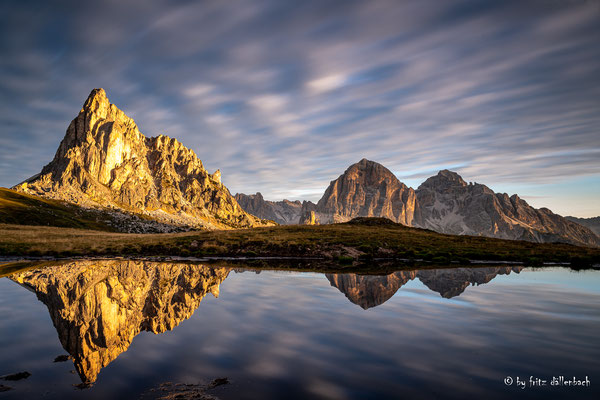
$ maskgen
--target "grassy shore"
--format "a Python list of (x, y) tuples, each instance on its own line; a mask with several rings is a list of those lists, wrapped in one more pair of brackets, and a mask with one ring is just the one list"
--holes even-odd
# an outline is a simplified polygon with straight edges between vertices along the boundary
[(538, 244), (529, 242), (504, 240), (481, 237), (445, 235), (426, 230), (407, 227), (378, 219), (364, 219), (354, 223), (314, 226), (282, 226), (248, 229), (213, 231), (197, 231), (167, 234), (126, 234), (67, 228), (0, 224), (0, 255), (7, 256), (172, 256), (195, 257), (218, 256), (247, 257), (322, 257), (345, 263), (376, 258), (422, 260), (442, 264), (453, 262), (464, 263), (475, 260), (496, 260), (524, 262), (530, 266), (547, 262), (567, 262), (584, 265), (600, 262), (600, 249), (563, 244)]

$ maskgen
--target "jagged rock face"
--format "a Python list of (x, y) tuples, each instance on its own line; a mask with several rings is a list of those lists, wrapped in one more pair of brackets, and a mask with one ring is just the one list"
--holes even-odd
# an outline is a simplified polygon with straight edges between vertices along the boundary
[(417, 276), (422, 283), (430, 289), (438, 293), (445, 298), (450, 298), (458, 296), (463, 293), (468, 286), (486, 284), (499, 275), (508, 275), (512, 272), (518, 273), (524, 268), (519, 266), (513, 267), (495, 267), (473, 268), (462, 268), (442, 269), (422, 270), (417, 273)]
[(148, 138), (141, 133), (134, 121), (109, 101), (103, 89), (93, 89), (79, 114), (70, 124), (52, 162), (45, 166), (41, 173), (14, 188), (32, 194), (63, 200), (85, 206), (111, 207), (145, 214), (159, 221), (179, 225), (213, 227), (249, 227), (263, 224), (260, 220), (244, 212), (226, 188), (222, 185), (220, 171), (209, 174), (193, 151), (187, 148), (175, 139), (164, 136)]
[(375, 307), (384, 303), (388, 300), (405, 284), (409, 281), (417, 278), (431, 290), (436, 292), (446, 299), (461, 295), (468, 286), (484, 284), (489, 282), (498, 275), (507, 275), (512, 272), (519, 273), (524, 267), (518, 267), (500, 267), (466, 268), (428, 269), (423, 270), (401, 271), (395, 272), (386, 276), (347, 274), (325, 274), (331, 285), (339, 289), (350, 301), (364, 309)]
[(547, 208), (534, 209), (516, 195), (510, 197), (506, 194), (495, 193), (485, 185), (467, 183), (455, 172), (444, 170), (426, 180), (416, 191), (400, 182), (390, 171), (378, 163), (364, 159), (350, 167), (337, 179), (331, 183), (317, 204), (306, 201), (302, 202), (300, 223), (304, 223), (313, 211), (320, 223), (346, 222), (356, 217), (383, 217), (402, 224), (428, 229), (447, 234), (484, 236), (506, 239), (540, 242), (565, 242), (580, 245), (600, 246), (600, 237), (583, 225), (596, 226), (593, 218), (588, 221), (578, 219), (573, 221), (555, 214)]
[(9, 278), (34, 291), (39, 299), (47, 306), (62, 345), (73, 358), (75, 366), (83, 382), (94, 382), (102, 369), (128, 349), (134, 337), (144, 330), (158, 334), (172, 329), (191, 316), (208, 292), (218, 297), (219, 287), (229, 273), (228, 269), (190, 265), (116, 260), (112, 261), (92, 261), (74, 262), (13, 275)]
[(253, 195), (247, 195), (239, 192), (235, 196), (236, 200), (245, 211), (259, 218), (274, 221), (279, 224), (285, 225), (288, 224), (297, 224), (301, 214), (302, 204), (298, 201), (291, 201), (287, 200), (277, 201), (265, 201), (260, 191)]
[(598, 236), (600, 235), (600, 217), (584, 218), (576, 218), (578, 217), (567, 216), (565, 218), (572, 222), (576, 223), (585, 227), (589, 229), (593, 232)]
[(403, 285), (416, 277), (417, 271), (399, 271), (386, 276), (347, 274), (326, 274), (326, 276), (332, 286), (337, 288), (341, 292), (353, 303), (358, 305), (365, 310), (382, 304), (391, 298), (397, 291)]
[(593, 232), (558, 215), (545, 208), (537, 209), (530, 206), (516, 195), (510, 197), (506, 194), (496, 193), (483, 184), (468, 184), (455, 172), (443, 170), (420, 185), (416, 192), (420, 213), (414, 222), (414, 226), (431, 229), (441, 233), (464, 235), (479, 235), (504, 239), (514, 239), (538, 242), (551, 242), (558, 241), (595, 246), (600, 245), (600, 239)]
[(317, 225), (319, 224), (319, 220), (316, 215), (317, 214), (313, 211), (307, 211), (300, 217), (299, 224), (306, 225)]
[(361, 161), (351, 166), (337, 179), (331, 182), (316, 206), (317, 215), (322, 223), (335, 222), (345, 222), (357, 217), (384, 217), (396, 222), (406, 225), (410, 225), (418, 212), (418, 207), (414, 190), (401, 183), (388, 169), (373, 161), (362, 159)]

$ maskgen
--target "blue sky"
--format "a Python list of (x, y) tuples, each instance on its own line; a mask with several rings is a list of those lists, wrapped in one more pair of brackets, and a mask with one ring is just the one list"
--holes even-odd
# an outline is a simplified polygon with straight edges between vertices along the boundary
[(195, 151), (210, 172), (219, 168), (231, 193), (261, 191), (266, 199), (319, 199), (328, 184), (353, 163), (364, 157), (380, 162), (413, 188), (442, 168), (454, 169), (468, 181), (483, 182), (498, 192), (517, 193), (536, 207), (547, 207), (562, 215), (600, 216), (600, 2), (594, 1), (277, 1), (142, 1), (46, 2), (4, 0), (0, 6), (0, 186), (11, 186), (38, 172), (51, 159), (70, 122), (93, 87), (104, 87), (111, 101), (133, 118), (146, 136), (164, 134), (176, 138)]

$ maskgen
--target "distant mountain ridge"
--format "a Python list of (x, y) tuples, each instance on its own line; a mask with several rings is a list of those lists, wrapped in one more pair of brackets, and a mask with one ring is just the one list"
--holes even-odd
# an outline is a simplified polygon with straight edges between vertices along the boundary
[(548, 208), (535, 209), (517, 195), (509, 196), (505, 193), (496, 193), (486, 186), (478, 183), (468, 184), (455, 172), (443, 170), (433, 177), (428, 178), (416, 191), (421, 213), (420, 218), (414, 226), (431, 229), (440, 233), (478, 235), (507, 239), (514, 239), (538, 242), (547, 242), (564, 241), (576, 244), (592, 245), (596, 246), (600, 244), (600, 239), (588, 229), (552, 212)]
[(234, 197), (240, 206), (247, 212), (260, 218), (274, 221), (279, 224), (297, 224), (301, 216), (302, 204), (300, 201), (292, 201), (288, 200), (276, 201), (265, 201), (260, 191), (253, 195), (248, 195), (241, 193), (237, 193)]
[(220, 171), (209, 174), (196, 154), (176, 140), (162, 135), (150, 138), (143, 135), (133, 120), (109, 101), (103, 89), (93, 89), (79, 114), (70, 124), (53, 160), (39, 173), (13, 188), (26, 193), (70, 202), (81, 206), (110, 208), (143, 214), (161, 223), (180, 228), (181, 226), (207, 228), (250, 227), (264, 225), (261, 220), (247, 213), (241, 208), (221, 181)]
[[(313, 211), (319, 223), (331, 223), (344, 222), (357, 217), (383, 217), (408, 226), (430, 229), (440, 233), (459, 235), (471, 235), (537, 242), (564, 242), (581, 245), (600, 246), (600, 237), (586, 227), (554, 213), (546, 208), (536, 209), (518, 196), (496, 193), (485, 185), (465, 182), (455, 171), (443, 170), (424, 182), (415, 190), (405, 185), (389, 170), (381, 164), (365, 159), (348, 167), (346, 171), (330, 184), (317, 204), (306, 201), (302, 203), (301, 216)], [(253, 213), (255, 208), (248, 206), (247, 211)]]
[(588, 218), (581, 218), (570, 216), (565, 217), (565, 218), (573, 222), (586, 227), (595, 233), (595, 234), (600, 236), (600, 216), (596, 217)]

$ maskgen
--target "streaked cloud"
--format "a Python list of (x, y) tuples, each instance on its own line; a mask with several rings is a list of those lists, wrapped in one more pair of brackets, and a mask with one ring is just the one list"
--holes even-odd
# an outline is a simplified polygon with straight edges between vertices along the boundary
[(343, 86), (346, 81), (346, 77), (342, 74), (333, 74), (315, 79), (308, 82), (307, 86), (309, 90), (315, 93), (320, 93), (329, 91), (337, 89)]
[(273, 201), (286, 197), (316, 200), (328, 184), (353, 163), (365, 157), (382, 163), (413, 187), (441, 168), (453, 168), (470, 180), (512, 192), (529, 188), (533, 206), (546, 206), (562, 214), (599, 215), (599, 207), (583, 186), (557, 193), (552, 185), (590, 180), (600, 187), (600, 134), (600, 53), (599, 2), (532, 2), (412, 1), (311, 1), (296, 3), (263, 0), (255, 2), (231, 1), (177, 2), (62, 2), (51, 6), (43, 2), (4, 2), (0, 9), (0, 142), (0, 186), (10, 186), (38, 172), (51, 159), (69, 123), (93, 87), (105, 87), (111, 101), (134, 118), (145, 135), (172, 135), (195, 151), (209, 170), (221, 169), (224, 183), (234, 192), (260, 192)]

